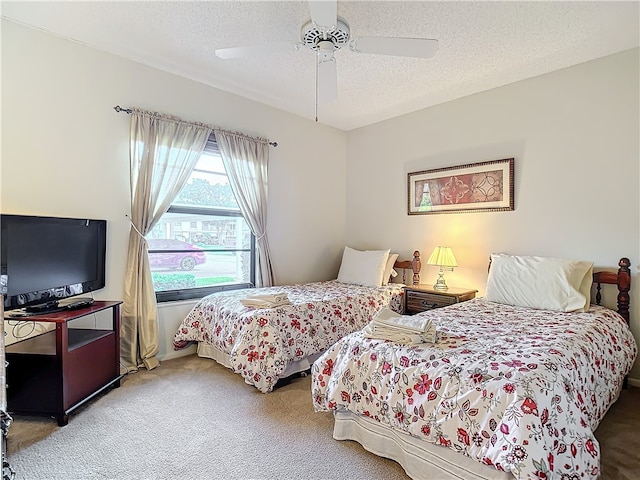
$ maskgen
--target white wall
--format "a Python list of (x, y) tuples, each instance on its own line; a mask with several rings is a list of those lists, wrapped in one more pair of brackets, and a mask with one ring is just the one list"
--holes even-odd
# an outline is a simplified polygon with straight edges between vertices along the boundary
[[(347, 243), (355, 247), (389, 246), (407, 258), (414, 249), (422, 251), (424, 261), (436, 245), (450, 245), (453, 249), (460, 266), (446, 276), (449, 286), (475, 287), (484, 295), (489, 253), (531, 254), (594, 260), (596, 266), (617, 268), (619, 257), (629, 257), (632, 265), (631, 326), (636, 338), (640, 340), (640, 196), (639, 49), (615, 55), (454, 101), (350, 132), (348, 138), (347, 199)], [(407, 216), (407, 173), (417, 171), (515, 157), (515, 211), (504, 212)], [(422, 281), (427, 284), (436, 280), (437, 269), (423, 264)], [(631, 376), (640, 380), (640, 364), (637, 360)]]
[[(128, 149), (129, 116), (112, 110), (115, 105), (139, 107), (275, 140), (280, 146), (270, 149), (268, 227), (277, 283), (290, 283), (335, 278), (344, 241), (345, 215), (346, 135), (341, 132), (240, 97), (47, 34), (2, 20), (2, 159), (0, 175), (0, 208), (3, 213), (13, 213), (98, 218), (108, 219), (107, 287), (95, 294), (97, 299), (121, 299), (129, 225), (126, 216), (130, 209)], [(161, 307), (161, 337), (170, 341), (160, 346), (160, 358), (171, 353), (171, 338), (181, 319), (185, 305)]]

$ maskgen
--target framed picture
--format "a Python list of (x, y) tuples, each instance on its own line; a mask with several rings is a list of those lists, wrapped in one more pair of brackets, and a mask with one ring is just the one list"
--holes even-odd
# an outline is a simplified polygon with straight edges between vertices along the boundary
[(514, 210), (514, 158), (506, 159), (421, 171), (408, 174), (408, 215), (448, 213), (502, 211)]

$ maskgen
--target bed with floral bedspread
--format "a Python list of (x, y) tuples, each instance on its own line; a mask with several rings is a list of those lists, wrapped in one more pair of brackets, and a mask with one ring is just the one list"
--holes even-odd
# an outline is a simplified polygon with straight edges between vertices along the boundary
[(509, 472), (516, 478), (597, 478), (599, 474), (599, 447), (594, 431), (612, 403), (618, 398), (623, 382), (637, 355), (637, 346), (625, 320), (616, 312), (593, 304), (586, 313), (547, 311), (500, 304), (478, 299), (422, 313), (435, 323), (438, 334), (437, 343), (407, 346), (383, 340), (366, 339), (361, 331), (350, 334), (334, 345), (312, 365), (312, 398), (315, 411), (349, 412), (408, 435), (414, 439), (445, 447), (498, 470)]
[[(174, 336), (174, 349), (181, 349), (194, 342), (200, 342), (213, 348), (225, 355), (225, 364), (244, 377), (245, 381), (264, 393), (271, 391), (289, 364), (325, 351), (330, 346), (344, 336), (363, 327), (381, 307), (388, 306), (398, 312), (402, 312), (403, 304), (402, 284), (391, 284), (379, 287), (367, 287), (333, 281), (222, 292), (212, 294), (202, 299), (182, 322)], [(239, 300), (255, 294), (273, 294), (285, 292), (291, 304), (276, 308), (262, 309), (249, 308), (242, 305)]]

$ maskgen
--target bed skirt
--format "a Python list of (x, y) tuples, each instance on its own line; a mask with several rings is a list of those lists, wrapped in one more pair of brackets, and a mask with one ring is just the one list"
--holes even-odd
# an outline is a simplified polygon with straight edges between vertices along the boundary
[[(229, 360), (229, 354), (222, 351), (213, 345), (202, 342), (198, 342), (197, 349), (198, 356), (215, 360), (222, 365), (232, 370), (233, 370), (232, 366)], [(288, 364), (284, 371), (278, 378), (282, 379), (292, 375), (309, 370), (314, 361), (321, 356), (323, 352), (321, 352), (303, 358), (297, 361), (291, 362)]]
[(377, 455), (392, 459), (400, 464), (411, 478), (415, 480), (448, 480), (452, 479), (461, 480), (475, 479), (496, 480), (515, 480), (510, 473), (499, 471), (461, 454), (456, 453), (448, 448), (423, 441), (402, 432), (394, 430), (368, 418), (345, 411), (335, 411), (334, 416), (334, 425), (333, 438), (337, 440), (352, 440), (358, 442), (367, 450)]

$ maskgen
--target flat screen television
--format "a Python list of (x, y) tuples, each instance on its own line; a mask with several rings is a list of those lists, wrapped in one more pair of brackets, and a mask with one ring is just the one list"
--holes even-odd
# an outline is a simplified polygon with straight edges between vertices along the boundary
[(28, 312), (59, 310), (58, 304), (60, 300), (94, 291), (105, 287), (106, 245), (106, 220), (0, 214), (0, 286), (3, 290), (5, 310), (23, 309)]

